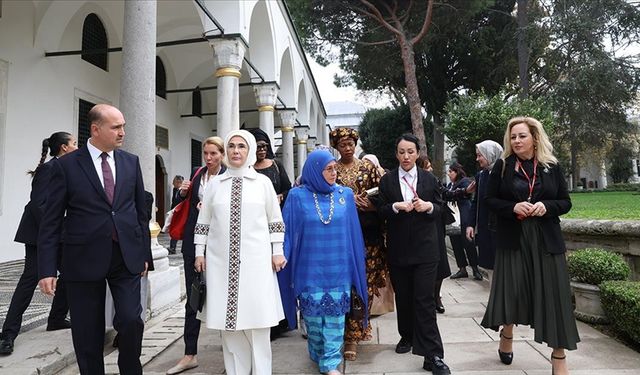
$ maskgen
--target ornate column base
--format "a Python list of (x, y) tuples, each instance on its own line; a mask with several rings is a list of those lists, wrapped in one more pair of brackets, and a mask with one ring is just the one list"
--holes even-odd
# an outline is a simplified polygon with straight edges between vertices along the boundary
[(170, 307), (180, 300), (181, 296), (180, 285), (180, 272), (179, 267), (169, 265), (168, 250), (161, 246), (158, 241), (158, 235), (161, 229), (157, 222), (150, 223), (151, 239), (151, 246), (154, 262), (155, 270), (148, 273), (147, 305), (148, 311), (151, 317), (155, 316), (160, 312)]

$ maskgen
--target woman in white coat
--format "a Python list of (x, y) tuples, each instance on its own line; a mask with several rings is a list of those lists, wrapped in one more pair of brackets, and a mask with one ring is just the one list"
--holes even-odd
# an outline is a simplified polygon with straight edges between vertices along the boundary
[(256, 156), (256, 142), (254, 136), (244, 130), (230, 132), (225, 139), (225, 155), (227, 171), (214, 179), (206, 189), (196, 227), (194, 240), (196, 253), (195, 267), (197, 271), (206, 271), (207, 289), (205, 307), (200, 315), (207, 328), (221, 330), (224, 361), (227, 375), (271, 375), (270, 327), (277, 325), (284, 317), (276, 274), (287, 264), (283, 253), (284, 225), (277, 196), (270, 180), (253, 169)]

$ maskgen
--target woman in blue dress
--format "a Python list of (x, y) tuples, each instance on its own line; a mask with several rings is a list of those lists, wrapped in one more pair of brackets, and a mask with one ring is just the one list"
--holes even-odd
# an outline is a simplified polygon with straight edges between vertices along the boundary
[[(368, 306), (364, 244), (352, 189), (335, 184), (337, 175), (335, 158), (326, 150), (316, 150), (309, 154), (302, 171), (301, 186), (290, 190), (283, 211), (285, 230), (284, 251), (289, 264), (280, 274), (281, 290), (285, 313), (292, 329), (296, 324), (296, 304), (303, 314), (308, 334), (308, 348), (311, 359), (318, 364), (320, 372), (332, 375), (341, 374), (337, 369), (342, 360), (341, 348), (344, 340), (345, 316), (349, 311), (352, 287), (362, 299), (364, 306)], [(366, 328), (368, 318), (365, 310), (363, 323)]]

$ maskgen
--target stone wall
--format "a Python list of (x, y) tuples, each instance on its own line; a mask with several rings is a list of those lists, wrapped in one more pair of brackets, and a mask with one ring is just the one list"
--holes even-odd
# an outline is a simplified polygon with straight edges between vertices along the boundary
[(569, 251), (582, 248), (591, 247), (595, 247), (602, 248), (621, 253), (632, 269), (632, 274), (631, 278), (634, 280), (640, 280), (640, 221), (585, 220), (586, 219), (562, 219), (561, 225), (566, 244)]

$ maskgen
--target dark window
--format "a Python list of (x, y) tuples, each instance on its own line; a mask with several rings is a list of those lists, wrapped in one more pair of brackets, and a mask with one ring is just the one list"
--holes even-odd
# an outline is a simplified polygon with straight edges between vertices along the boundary
[(194, 139), (191, 139), (191, 167), (192, 171), (193, 169), (201, 166), (202, 164), (202, 142)]
[(78, 147), (85, 145), (87, 141), (90, 137), (90, 125), (88, 119), (88, 113), (95, 104), (85, 100), (79, 99), (78, 114)]
[(83, 26), (82, 43), (82, 51), (99, 50), (104, 50), (104, 53), (90, 53), (82, 54), (82, 59), (108, 72), (108, 55), (107, 51), (108, 45), (108, 41), (106, 32), (102, 22), (96, 14), (92, 13), (85, 18)]
[(156, 95), (166, 99), (166, 74), (165, 70), (164, 65), (161, 59), (157, 55), (156, 60)]
[(638, 175), (640, 175), (640, 160), (636, 160), (637, 172)]
[(169, 148), (169, 132), (167, 128), (156, 126), (156, 147), (161, 147), (167, 149)]
[(192, 93), (192, 114), (195, 116), (202, 117), (202, 109), (201, 92), (198, 86)]

